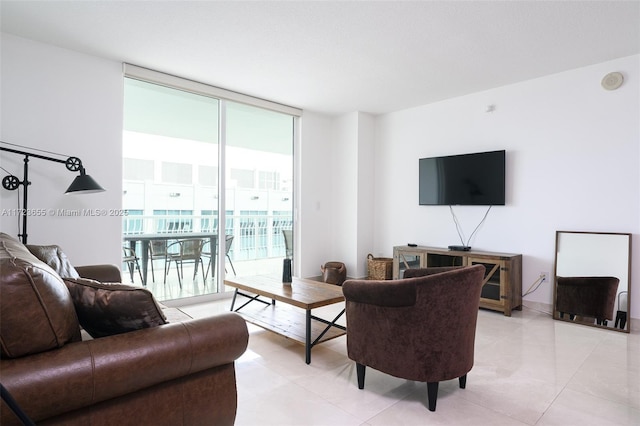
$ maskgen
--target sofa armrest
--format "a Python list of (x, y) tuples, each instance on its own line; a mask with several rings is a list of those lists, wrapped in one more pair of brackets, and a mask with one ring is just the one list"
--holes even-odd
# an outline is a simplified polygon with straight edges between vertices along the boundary
[(416, 288), (413, 280), (348, 280), (344, 282), (342, 289), (346, 301), (373, 305), (385, 307), (404, 307), (413, 306), (416, 301)]
[[(234, 362), (247, 349), (248, 333), (245, 321), (238, 314), (226, 313), (217, 316), (170, 324), (88, 341), (68, 344), (59, 349), (21, 358), (0, 360), (2, 373), (2, 382), (24, 410), (35, 422), (131, 393), (181, 377)], [(2, 417), (8, 414), (3, 410)]]
[(108, 264), (103, 264), (101, 265), (95, 265), (79, 266), (75, 267), (80, 277), (108, 283), (117, 283), (122, 282), (121, 270), (116, 265)]

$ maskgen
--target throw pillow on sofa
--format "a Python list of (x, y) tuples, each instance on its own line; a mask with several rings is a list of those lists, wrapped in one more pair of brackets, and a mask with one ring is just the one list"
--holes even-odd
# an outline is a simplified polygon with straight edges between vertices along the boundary
[(69, 261), (67, 257), (59, 246), (55, 245), (26, 245), (27, 249), (40, 260), (50, 266), (61, 278), (78, 278), (80, 277), (76, 270)]
[(31, 254), (23, 244), (16, 239), (4, 233), (0, 233), (0, 310), (1, 314), (0, 329), (0, 345), (2, 357), (13, 358), (42, 352), (61, 347), (68, 342), (80, 340), (80, 330), (73, 303), (68, 290), (59, 276), (47, 265)]
[(80, 324), (93, 338), (97, 338), (161, 325), (167, 323), (165, 315), (150, 291), (146, 289), (118, 283), (103, 283), (93, 280), (81, 278), (73, 279), (65, 277), (64, 281), (70, 292)]

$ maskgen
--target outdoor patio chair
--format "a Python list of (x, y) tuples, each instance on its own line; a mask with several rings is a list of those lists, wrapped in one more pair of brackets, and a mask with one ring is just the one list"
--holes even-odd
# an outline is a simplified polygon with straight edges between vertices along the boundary
[(123, 245), (123, 256), (122, 260), (124, 264), (126, 264), (128, 270), (130, 274), (131, 282), (134, 283), (134, 270), (138, 269), (137, 270), (140, 277), (140, 280), (143, 285), (145, 285), (142, 275), (138, 257), (135, 251), (129, 247)]
[(293, 254), (293, 239), (292, 230), (288, 230), (284, 229), (282, 231), (284, 239), (285, 245), (285, 257), (288, 258), (292, 258)]
[(167, 246), (167, 252), (165, 258), (165, 274), (164, 283), (166, 283), (166, 278), (170, 270), (171, 262), (175, 262), (180, 288), (182, 288), (182, 280), (184, 276), (183, 271), (183, 267), (184, 263), (194, 263), (194, 270), (193, 279), (195, 279), (198, 271), (198, 266), (202, 267), (203, 280), (206, 280), (202, 258), (203, 239), (187, 239), (177, 241)]
[[(205, 241), (202, 253), (202, 257), (209, 258), (209, 259), (204, 276), (205, 276), (205, 281), (212, 264), (212, 258), (211, 254), (212, 252), (209, 240)], [(236, 272), (229, 253), (233, 242), (234, 236), (228, 234), (225, 238), (225, 255), (231, 266), (234, 274), (236, 276)], [(213, 265), (212, 277), (215, 273), (215, 265)], [(227, 272), (226, 267), (224, 272)], [(216, 249), (217, 252), (217, 246)]]
[[(152, 280), (155, 284), (154, 264), (154, 260), (160, 259), (164, 261), (166, 259), (168, 240), (151, 240), (149, 244), (149, 261), (151, 269)], [(167, 274), (166, 267), (166, 261), (165, 263), (165, 269), (164, 273)]]

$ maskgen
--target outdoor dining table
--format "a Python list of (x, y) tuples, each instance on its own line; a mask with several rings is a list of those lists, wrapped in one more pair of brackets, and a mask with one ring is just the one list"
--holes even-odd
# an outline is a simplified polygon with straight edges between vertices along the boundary
[(124, 241), (128, 242), (132, 250), (135, 250), (136, 243), (139, 241), (141, 244), (141, 252), (139, 255), (141, 262), (143, 285), (147, 285), (147, 275), (149, 255), (149, 247), (151, 241), (166, 241), (173, 240), (196, 239), (203, 239), (208, 238), (210, 243), (211, 255), (211, 261), (214, 275), (216, 266), (217, 240), (218, 234), (213, 232), (182, 232), (180, 233), (163, 233), (141, 234), (130, 234), (123, 237)]

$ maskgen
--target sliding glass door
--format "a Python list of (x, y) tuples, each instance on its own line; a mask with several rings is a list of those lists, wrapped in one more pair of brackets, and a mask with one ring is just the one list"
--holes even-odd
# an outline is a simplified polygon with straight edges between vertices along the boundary
[(226, 140), (225, 175), (229, 177), (226, 181), (225, 202), (226, 208), (231, 214), (227, 215), (226, 222), (230, 225), (228, 230), (234, 241), (231, 249), (235, 259), (251, 268), (252, 272), (258, 274), (280, 271), (286, 252), (283, 230), (291, 230), (293, 226), (293, 136), (294, 118), (289, 115), (232, 102), (226, 102)]
[[(281, 272), (282, 260), (287, 254), (283, 231), (293, 230), (293, 153), (295, 116), (191, 91), (125, 77), (125, 96), (123, 150), (123, 205), (128, 213), (123, 222), (123, 246), (134, 249), (143, 271), (143, 282), (134, 284), (146, 285), (160, 301), (217, 293), (221, 291), (223, 274), (249, 275)], [(186, 253), (186, 241), (194, 241), (195, 253)]]

